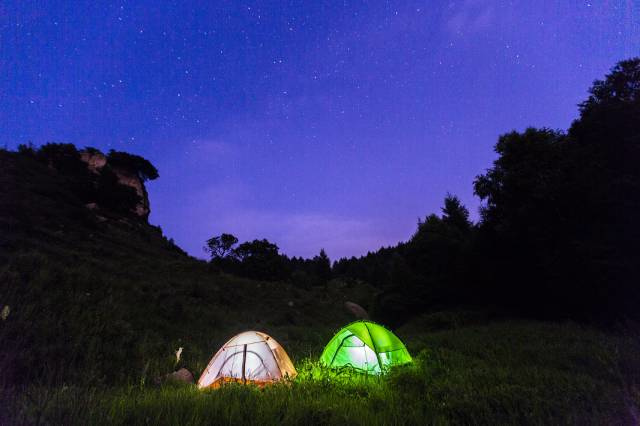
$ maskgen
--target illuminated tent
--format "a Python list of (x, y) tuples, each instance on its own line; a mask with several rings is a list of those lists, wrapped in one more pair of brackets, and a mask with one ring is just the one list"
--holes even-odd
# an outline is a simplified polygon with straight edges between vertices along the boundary
[(249, 331), (238, 334), (228, 341), (213, 357), (199, 379), (197, 384), (198, 388), (217, 387), (227, 382), (252, 383), (260, 386), (281, 380), (286, 377), (291, 378), (295, 377), (297, 373), (291, 361), (283, 348), (275, 339), (264, 333), (253, 331)]
[(410, 363), (412, 360), (405, 346), (398, 337), (382, 326), (369, 321), (361, 320), (347, 325), (338, 332), (325, 347), (320, 359), (323, 364), (329, 367), (342, 367), (349, 366), (359, 371), (371, 374), (381, 374), (392, 366)]

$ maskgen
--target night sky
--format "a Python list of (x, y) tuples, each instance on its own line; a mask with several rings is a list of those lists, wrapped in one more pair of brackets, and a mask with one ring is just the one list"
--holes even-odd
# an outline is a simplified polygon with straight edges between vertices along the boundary
[(267, 237), (289, 255), (314, 256), (323, 246), (332, 259), (360, 254), (410, 238), (419, 217), (439, 211), (447, 191), (458, 195), (477, 218), (478, 200), (472, 194), (472, 180), (494, 160), (493, 146), (501, 133), (536, 126), (566, 129), (577, 114), (576, 104), (585, 99), (588, 87), (619, 60), (640, 54), (640, 0), (599, 1), (483, 1), (300, 1), (246, 2), (242, 1), (162, 2), (158, 0), (121, 2), (4, 0), (0, 5), (0, 144), (14, 149), (19, 143), (69, 142), (106, 151), (112, 148), (143, 155), (159, 168), (161, 178), (148, 184), (152, 209), (151, 220), (188, 252), (201, 258), (205, 239), (229, 231), (243, 240)]

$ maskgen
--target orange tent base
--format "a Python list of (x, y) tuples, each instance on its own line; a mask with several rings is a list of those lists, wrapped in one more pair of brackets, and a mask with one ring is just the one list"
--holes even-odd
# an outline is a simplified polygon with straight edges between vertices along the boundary
[(261, 388), (273, 384), (277, 381), (269, 381), (251, 380), (247, 379), (245, 380), (237, 378), (225, 377), (221, 377), (205, 388), (214, 389), (218, 389), (224, 386), (232, 383), (257, 386)]

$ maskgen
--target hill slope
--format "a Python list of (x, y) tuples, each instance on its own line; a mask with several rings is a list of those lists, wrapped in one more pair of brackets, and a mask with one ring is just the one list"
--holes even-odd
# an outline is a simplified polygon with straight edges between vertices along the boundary
[(232, 334), (248, 328), (268, 329), (286, 347), (299, 353), (311, 344), (324, 341), (338, 327), (350, 318), (342, 306), (344, 300), (367, 303), (369, 296), (362, 288), (294, 288), (291, 284), (253, 281), (218, 273), (205, 262), (190, 257), (163, 236), (161, 230), (140, 220), (103, 209), (89, 209), (73, 191), (75, 183), (63, 173), (21, 154), (3, 151), (0, 155), (0, 186), (7, 189), (0, 198), (0, 301), (11, 309), (8, 319), (2, 323), (3, 348), (13, 348), (2, 357), (3, 377), (23, 382), (36, 377), (40, 380), (55, 371), (59, 377), (46, 379), (114, 382), (133, 377), (158, 375), (173, 368), (174, 350), (184, 346), (182, 363), (193, 371), (199, 371), (209, 356)]

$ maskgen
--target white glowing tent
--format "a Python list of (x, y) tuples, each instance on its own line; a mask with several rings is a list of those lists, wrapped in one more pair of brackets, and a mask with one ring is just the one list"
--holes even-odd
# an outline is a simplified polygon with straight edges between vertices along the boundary
[(248, 331), (239, 334), (230, 339), (213, 357), (197, 382), (198, 388), (217, 387), (227, 382), (253, 383), (261, 386), (287, 378), (294, 378), (297, 373), (291, 361), (283, 348), (275, 339), (264, 333), (253, 331)]

